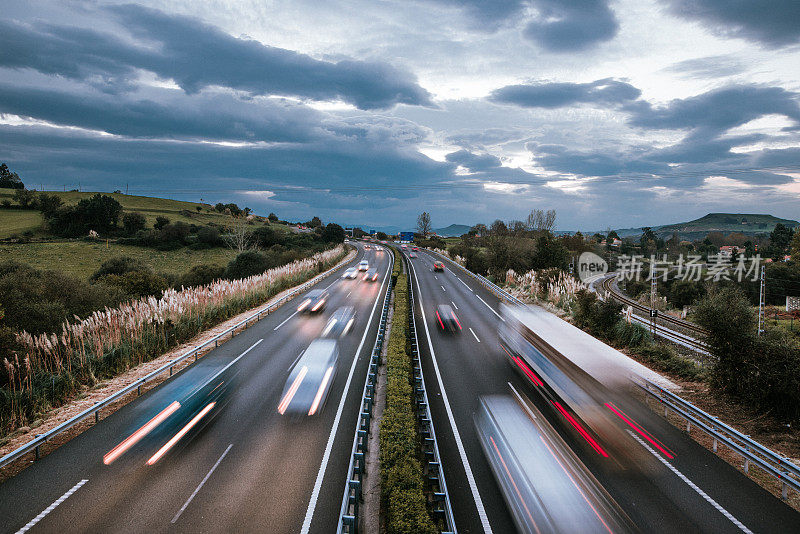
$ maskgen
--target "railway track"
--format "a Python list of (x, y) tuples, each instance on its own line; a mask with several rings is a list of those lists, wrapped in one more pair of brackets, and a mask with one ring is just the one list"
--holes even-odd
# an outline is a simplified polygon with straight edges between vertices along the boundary
[[(708, 354), (708, 347), (704, 340), (708, 333), (705, 329), (688, 321), (664, 314), (657, 317), (656, 322), (656, 334), (666, 339), (701, 353)], [(609, 276), (601, 280), (600, 285), (606, 295), (624, 305), (632, 307), (633, 312), (632, 319), (645, 326), (650, 326), (650, 308), (623, 294), (617, 287), (615, 282), (616, 276)]]

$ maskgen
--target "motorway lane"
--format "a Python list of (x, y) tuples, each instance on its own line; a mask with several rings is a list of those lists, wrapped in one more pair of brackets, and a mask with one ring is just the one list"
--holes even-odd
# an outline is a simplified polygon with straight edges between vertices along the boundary
[[(360, 387), (348, 389), (333, 439), (326, 470), (318, 476), (351, 367), (354, 371), (351, 383), (363, 383), (377, 329), (379, 303), (386, 288), (390, 262), (389, 254), (362, 250), (349, 266), (364, 258), (379, 268), (380, 278), (376, 283), (339, 279), (342, 269), (319, 283), (316, 287), (330, 286), (331, 296), (323, 316), (310, 317), (294, 315), (299, 298), (288, 303), (158, 387), (132, 402), (0, 486), (0, 530), (13, 533), (48, 508), (79, 481), (88, 481), (36, 523), (32, 530), (44, 532), (82, 531), (87, 532), (173, 531), (200, 532), (243, 530), (301, 532), (305, 520), (310, 532), (330, 532), (336, 528), (352, 438), (360, 402)], [(327, 317), (339, 305), (354, 305), (358, 316), (352, 332), (340, 340), (339, 368), (325, 409), (320, 416), (291, 422), (277, 413), (278, 400), (293, 362), (323, 328)], [(103, 465), (102, 456), (170, 403), (248, 350), (235, 365), (238, 372), (229, 402), (196, 436), (183, 440), (152, 468), (144, 463), (173, 433), (154, 432), (109, 466)], [(318, 477), (321, 483), (313, 515), (307, 512)], [(351, 365), (360, 346), (355, 366)]]
[[(649, 431), (668, 445), (676, 455), (669, 463), (678, 473), (655, 460), (645, 476), (612, 469), (585, 444), (564, 428), (563, 421), (556, 419), (529, 382), (512, 369), (502, 351), (497, 334), (499, 300), (469, 277), (446, 262), (446, 273), (433, 273), (433, 256), (421, 251), (419, 259), (412, 259), (416, 275), (410, 274), (415, 287), (419, 342), (431, 405), (458, 530), (462, 532), (513, 532), (511, 520), (477, 440), (472, 420), (479, 395), (509, 392), (508, 383), (533, 400), (614, 497), (643, 531), (734, 532), (790, 532), (800, 530), (800, 515), (644, 406), (631, 415)], [(455, 304), (463, 330), (460, 334), (446, 335), (438, 331), (434, 311), (437, 304)], [(466, 460), (462, 459), (441, 393), (420, 312), (420, 302), (425, 311), (431, 342)], [(688, 480), (715, 502), (716, 507), (690, 486)], [(465, 462), (473, 474), (474, 490), (470, 488)], [(471, 335), (470, 328), (476, 333), (480, 343)], [(485, 515), (478, 511), (482, 503)]]

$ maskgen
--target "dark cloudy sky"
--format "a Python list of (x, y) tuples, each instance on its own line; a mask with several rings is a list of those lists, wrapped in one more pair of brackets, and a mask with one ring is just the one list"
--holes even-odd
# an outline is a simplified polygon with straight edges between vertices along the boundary
[(434, 226), (523, 218), (532, 208), (557, 209), (560, 229), (595, 229), (676, 222), (714, 211), (761, 212), (800, 219), (800, 3), (796, 0), (342, 0), (185, 0), (136, 3), (2, 0), (0, 23), (0, 157), (33, 188), (121, 189), (182, 199), (233, 202), (294, 220), (318, 215), (325, 221), (411, 227), (422, 209), (432, 212)]

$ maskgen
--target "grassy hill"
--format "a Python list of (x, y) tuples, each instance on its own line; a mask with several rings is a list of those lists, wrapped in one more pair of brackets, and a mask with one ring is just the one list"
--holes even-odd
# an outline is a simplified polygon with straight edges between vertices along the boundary
[[(720, 232), (726, 234), (735, 232), (747, 235), (769, 234), (775, 227), (779, 223), (791, 228), (800, 227), (800, 222), (793, 220), (783, 219), (767, 214), (743, 214), (721, 213), (711, 213), (691, 221), (658, 226), (654, 226), (653, 230), (661, 237), (668, 237), (677, 232), (682, 239), (695, 239), (702, 238), (710, 232)], [(617, 229), (618, 234), (622, 237), (641, 235), (641, 228)]]
[[(57, 270), (86, 280), (107, 259), (123, 255), (138, 258), (157, 272), (183, 273), (200, 264), (212, 264), (224, 266), (237, 255), (235, 250), (220, 247), (202, 250), (195, 250), (185, 247), (174, 250), (158, 250), (138, 246), (117, 244), (113, 238), (106, 242), (93, 242), (80, 239), (68, 239), (54, 238), (47, 232), (41, 213), (35, 210), (9, 209), (0, 209), (0, 240), (15, 236), (27, 235), (33, 238), (29, 243), (0, 242), (0, 261), (15, 261), (45, 270)], [(206, 204), (115, 193), (103, 193), (116, 199), (123, 206), (124, 212), (138, 212), (144, 215), (150, 229), (158, 216), (165, 216), (172, 222), (180, 221), (200, 226), (215, 225), (223, 229), (234, 220), (229, 214), (216, 212), (210, 204)], [(65, 205), (76, 204), (79, 200), (93, 196), (94, 192), (47, 192), (61, 197)], [(7, 199), (13, 203), (14, 189), (0, 189), (0, 203)], [(282, 232), (291, 232), (291, 226), (280, 224), (270, 224), (271, 229)], [(253, 229), (260, 225), (260, 220), (255, 220)]]
[(446, 227), (432, 230), (437, 234), (441, 236), (448, 237), (457, 237), (462, 235), (468, 232), (471, 228), (470, 226), (457, 224), (452, 224)]

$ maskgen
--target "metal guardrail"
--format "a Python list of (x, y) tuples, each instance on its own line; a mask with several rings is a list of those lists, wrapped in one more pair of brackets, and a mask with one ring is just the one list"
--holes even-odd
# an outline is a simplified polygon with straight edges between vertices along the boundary
[(227, 329), (205, 342), (195, 347), (166, 364), (95, 404), (45, 433), (37, 436), (33, 440), (0, 458), (0, 469), (33, 451), (35, 460), (40, 459), (40, 447), (59, 434), (69, 429), (87, 417), (93, 414), (95, 419), (95, 423), (99, 422), (100, 411), (136, 389), (137, 395), (141, 395), (141, 389), (143, 385), (162, 373), (168, 371), (171, 377), (176, 365), (193, 356), (196, 361), (201, 351), (212, 344), (217, 348), (220, 340), (229, 334), (234, 338), (236, 330), (243, 326), (247, 329), (250, 321), (259, 321), (262, 315), (266, 315), (297, 295), (326, 277), (341, 267), (341, 261), (337, 265), (305, 282), (288, 293), (275, 302), (270, 304), (231, 327)]
[[(411, 346), (414, 383), (414, 391), (417, 408), (417, 418), (422, 440), (422, 445), (426, 461), (424, 467), (429, 497), (432, 501), (434, 514), (442, 521), (445, 527), (441, 532), (445, 534), (453, 534), (457, 533), (453, 514), (440, 457), (427, 395), (418, 344), (414, 314), (415, 304), (414, 294), (410, 276), (408, 278), (410, 302), (408, 319)], [(410, 272), (408, 257), (403, 254), (406, 265), (406, 270)]]
[[(358, 532), (359, 510), (362, 499), (362, 488), (363, 478), (366, 471), (366, 458), (374, 400), (378, 369), (386, 333), (389, 310), (394, 279), (390, 276), (382, 310), (376, 340), (371, 355), (369, 369), (362, 394), (357, 424), (351, 452), (337, 530), (339, 534), (345, 533), (352, 534)], [(391, 254), (391, 266), (388, 273), (394, 268), (394, 254)]]
[(713, 416), (691, 404), (672, 392), (663, 388), (645, 378), (644, 385), (639, 385), (645, 392), (660, 402), (664, 407), (666, 417), (671, 410), (686, 420), (686, 432), (690, 431), (693, 424), (702, 430), (713, 439), (713, 449), (715, 453), (720, 442), (744, 458), (743, 470), (749, 474), (750, 463), (754, 464), (777, 480), (781, 485), (781, 499), (786, 500), (789, 487), (800, 494), (800, 468), (787, 458), (780, 455), (726, 424)]

